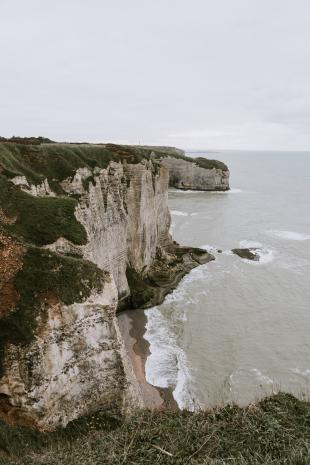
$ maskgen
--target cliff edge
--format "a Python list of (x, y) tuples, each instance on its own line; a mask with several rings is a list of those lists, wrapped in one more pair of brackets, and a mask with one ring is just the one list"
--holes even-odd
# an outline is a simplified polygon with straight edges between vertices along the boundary
[(186, 190), (217, 191), (225, 191), (229, 190), (229, 178), (230, 174), (227, 165), (222, 162), (202, 157), (193, 158), (186, 156), (185, 151), (172, 147), (152, 147), (153, 151), (151, 156), (160, 161), (169, 171), (169, 186), (179, 189)]
[(11, 424), (29, 425), (45, 431), (67, 423), (71, 420), (99, 409), (117, 414), (126, 413), (143, 406), (143, 401), (122, 341), (116, 318), (116, 312), (125, 308), (144, 308), (161, 302), (187, 271), (214, 258), (201, 249), (180, 246), (170, 237), (170, 215), (167, 202), (170, 169), (165, 166), (162, 148), (160, 157), (152, 149), (113, 145), (37, 143), (19, 141), (2, 141), (0, 148), (0, 416)]

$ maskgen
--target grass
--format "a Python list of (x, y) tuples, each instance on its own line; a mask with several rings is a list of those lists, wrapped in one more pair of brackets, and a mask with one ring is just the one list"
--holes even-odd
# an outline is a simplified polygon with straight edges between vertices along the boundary
[(98, 145), (92, 144), (65, 144), (51, 143), (35, 145), (9, 142), (4, 143), (0, 141), (0, 172), (9, 177), (24, 175), (30, 183), (38, 184), (46, 177), (55, 191), (62, 192), (59, 183), (65, 179), (72, 177), (77, 169), (85, 166), (91, 170), (96, 167), (102, 168), (106, 168), (111, 161), (119, 161), (134, 164), (140, 163), (143, 159), (150, 159), (152, 151), (155, 155), (155, 158), (170, 156), (193, 162), (204, 168), (211, 169), (215, 167), (220, 169), (227, 170), (227, 166), (222, 162), (215, 160), (208, 160), (204, 158), (191, 158), (184, 155), (183, 152), (173, 148), (149, 147), (145, 146), (131, 146), (111, 144)]
[(52, 433), (39, 433), (26, 428), (13, 428), (0, 423), (0, 463), (4, 465), (125, 465), (232, 465), (304, 465), (310, 463), (310, 403), (298, 400), (289, 394), (278, 394), (257, 404), (242, 408), (235, 406), (228, 406), (205, 412), (196, 413), (173, 411), (151, 412), (147, 411), (137, 412), (135, 416), (123, 422), (107, 417), (100, 413), (73, 422), (64, 429), (60, 429)]
[(37, 322), (37, 316), (45, 310), (45, 299), (49, 296), (66, 305), (76, 302), (83, 302), (93, 291), (101, 291), (104, 282), (107, 278), (107, 274), (97, 267), (94, 263), (81, 259), (59, 255), (55, 253), (35, 247), (29, 247), (23, 258), (23, 267), (16, 275), (14, 279), (14, 286), (18, 294), (19, 299), (14, 310), (5, 318), (0, 320), (0, 376), (6, 344), (25, 345), (32, 341)]
[[(215, 168), (220, 169), (224, 171), (228, 171), (228, 168), (226, 164), (220, 161), (216, 160), (209, 159), (202, 157), (198, 157), (194, 158), (186, 156), (182, 150), (172, 147), (160, 147), (153, 146), (155, 147), (149, 146), (151, 147), (144, 146), (144, 150), (148, 148), (152, 150), (158, 158), (165, 157), (169, 156), (174, 158), (186, 160), (187, 161), (196, 163), (199, 166), (206, 169), (211, 169)], [(138, 149), (141, 148), (138, 146), (134, 146)]]
[(110, 144), (103, 145), (85, 144), (50, 144), (32, 145), (13, 143), (0, 143), (0, 165), (4, 173), (9, 177), (24, 175), (29, 182), (36, 184), (47, 178), (51, 184), (56, 184), (67, 178), (72, 177), (78, 168), (86, 167), (91, 170), (96, 167), (102, 168), (106, 168), (111, 161), (119, 161), (136, 164), (149, 157), (150, 150), (138, 150), (133, 147)]
[(77, 200), (69, 197), (36, 197), (21, 190), (8, 181), (6, 177), (0, 174), (0, 206), (7, 216), (15, 220), (4, 227), (8, 232), (27, 242), (40, 246), (52, 243), (60, 237), (64, 237), (76, 244), (85, 244), (87, 241), (87, 235), (84, 227), (77, 220), (74, 214), (77, 203)]

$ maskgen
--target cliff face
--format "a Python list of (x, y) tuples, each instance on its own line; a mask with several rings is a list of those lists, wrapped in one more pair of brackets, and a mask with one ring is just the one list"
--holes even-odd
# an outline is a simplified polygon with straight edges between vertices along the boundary
[(28, 345), (7, 344), (2, 368), (3, 374), (0, 384), (0, 401), (1, 415), (8, 423), (34, 426), (45, 430), (52, 429), (71, 420), (100, 408), (115, 413), (126, 412), (136, 407), (143, 407), (134, 377), (119, 332), (115, 313), (117, 302), (117, 290), (112, 280), (104, 285), (101, 292), (94, 292), (83, 302), (64, 306), (51, 292), (45, 297), (44, 306), (36, 319), (36, 327), (33, 339)]
[(198, 159), (195, 164), (194, 162), (179, 158), (167, 157), (161, 160), (162, 165), (168, 169), (170, 174), (170, 181), (169, 186), (181, 189), (212, 191), (218, 190), (223, 191), (229, 190), (229, 170), (222, 166), (218, 166), (215, 162), (214, 166), (204, 167), (202, 162), (200, 161), (205, 159)]
[(153, 158), (150, 151), (114, 146), (72, 146), (56, 144), (29, 146), (0, 143), (0, 416), (12, 423), (33, 425), (41, 429), (52, 429), (81, 415), (100, 409), (116, 413), (125, 413), (143, 404), (140, 393), (122, 342), (115, 315), (118, 308), (145, 307), (159, 303), (189, 269), (213, 259), (210, 255), (199, 249), (178, 246), (169, 236), (170, 216), (167, 204), (169, 174), (167, 169)]
[[(92, 174), (89, 169), (78, 169), (73, 179), (63, 181), (62, 186), (68, 195), (81, 195), (76, 211), (76, 216), (87, 232), (88, 243), (79, 249), (84, 257), (97, 264), (97, 266), (112, 273), (118, 289), (120, 299), (128, 296), (130, 292), (126, 276), (126, 271), (129, 266), (139, 272), (147, 272), (154, 260), (157, 248), (170, 244), (171, 238), (169, 234), (170, 216), (167, 203), (168, 197), (168, 173), (165, 168), (153, 165), (152, 161), (144, 160), (140, 163), (135, 165), (111, 162), (107, 169), (98, 169)], [(93, 175), (93, 182), (89, 182), (85, 190), (83, 183)], [(57, 242), (53, 248), (59, 252)]]
[[(230, 174), (227, 166), (223, 162), (202, 157), (193, 158), (186, 156), (185, 151), (172, 147), (150, 147), (144, 146), (144, 151), (148, 148), (152, 150), (151, 158), (157, 160), (169, 170), (169, 186), (179, 189), (190, 190), (215, 191), (224, 191), (229, 190), (229, 178)], [(141, 145), (136, 148), (141, 150)]]

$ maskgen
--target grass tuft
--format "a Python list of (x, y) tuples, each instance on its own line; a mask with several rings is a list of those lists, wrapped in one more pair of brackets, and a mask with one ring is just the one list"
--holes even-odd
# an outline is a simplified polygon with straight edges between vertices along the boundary
[(147, 465), (301, 465), (310, 464), (310, 403), (298, 400), (289, 394), (278, 394), (257, 404), (242, 408), (234, 405), (205, 412), (194, 413), (183, 411), (137, 412), (135, 416), (123, 423), (98, 413), (71, 423), (65, 428), (52, 433), (41, 433), (25, 428), (13, 428), (0, 423), (0, 443), (3, 454), (2, 465), (102, 465)]

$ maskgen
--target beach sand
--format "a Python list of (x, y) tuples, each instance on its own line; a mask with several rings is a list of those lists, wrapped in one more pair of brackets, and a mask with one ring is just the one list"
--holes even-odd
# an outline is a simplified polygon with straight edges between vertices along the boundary
[(147, 318), (143, 310), (130, 310), (122, 312), (118, 316), (118, 322), (123, 338), (126, 350), (128, 354), (132, 364), (134, 372), (140, 386), (144, 402), (147, 408), (152, 410), (169, 408), (174, 409), (178, 408), (172, 394), (172, 390), (169, 388), (162, 388), (154, 387), (146, 381), (145, 374), (145, 363), (149, 353), (149, 344), (143, 337), (147, 320)]

